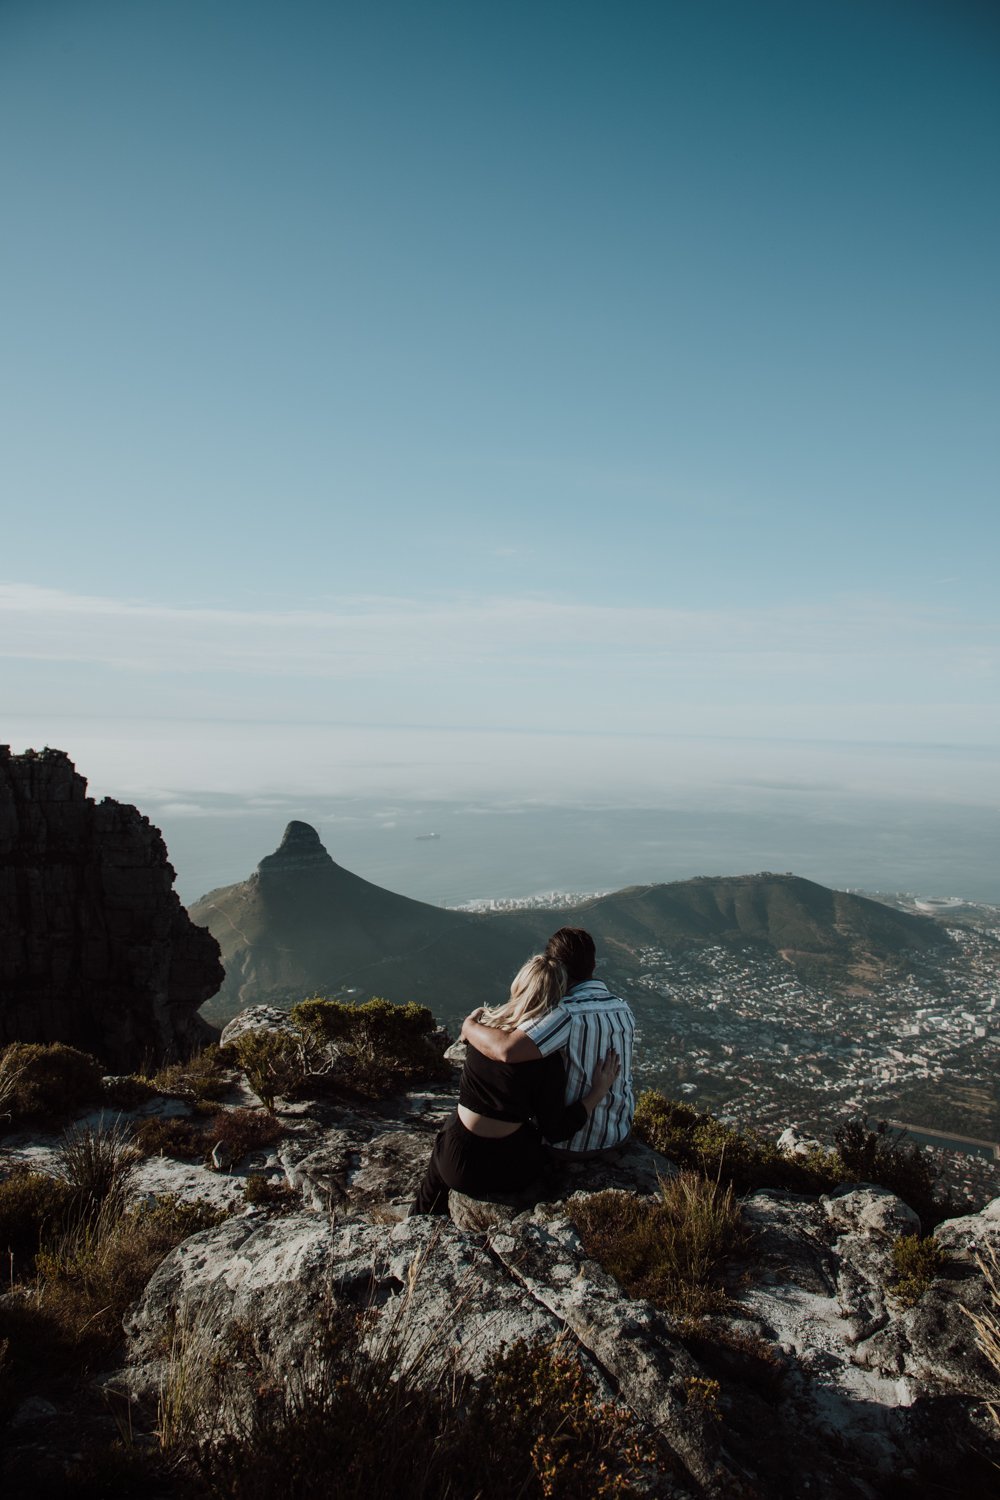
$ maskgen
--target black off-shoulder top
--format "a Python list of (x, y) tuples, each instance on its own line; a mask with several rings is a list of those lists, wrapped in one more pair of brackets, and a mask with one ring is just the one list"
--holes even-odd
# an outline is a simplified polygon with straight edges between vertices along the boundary
[(565, 1102), (565, 1068), (561, 1054), (557, 1052), (541, 1059), (513, 1064), (494, 1061), (469, 1045), (459, 1088), (459, 1104), (487, 1118), (511, 1122), (535, 1121), (544, 1137), (553, 1142), (565, 1141), (582, 1128), (587, 1118), (586, 1108), (580, 1100), (570, 1105)]

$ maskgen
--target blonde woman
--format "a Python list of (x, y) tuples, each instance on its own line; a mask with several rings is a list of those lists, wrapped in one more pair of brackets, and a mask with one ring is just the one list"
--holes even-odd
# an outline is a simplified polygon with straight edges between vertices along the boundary
[[(470, 1045), (463, 1070), (456, 1116), (437, 1136), (431, 1159), (410, 1213), (447, 1213), (450, 1187), (472, 1196), (515, 1193), (527, 1187), (539, 1176), (546, 1160), (542, 1138), (554, 1142), (566, 1140), (580, 1130), (612, 1085), (619, 1069), (618, 1057), (611, 1051), (595, 1068), (588, 1091), (574, 1104), (565, 1103), (565, 1068), (561, 1053), (514, 1064), (493, 1060)], [(509, 1031), (544, 1015), (561, 1002), (567, 987), (566, 971), (558, 961), (542, 953), (529, 959), (516, 975), (505, 1004), (484, 1009), (479, 1017), (483, 1025)]]

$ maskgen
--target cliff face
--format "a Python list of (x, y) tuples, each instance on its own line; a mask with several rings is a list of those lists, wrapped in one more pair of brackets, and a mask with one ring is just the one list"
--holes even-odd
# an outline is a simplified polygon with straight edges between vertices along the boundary
[(173, 888), (174, 875), (160, 832), (134, 807), (107, 798), (98, 804), (86, 795), (86, 782), (63, 751), (50, 750), (15, 755), (0, 745), (0, 1043), (62, 1041), (92, 1052), (114, 1070), (132, 1070), (147, 1061), (184, 1053), (208, 1039), (208, 1029), (195, 1012), (217, 990), (224, 977), (218, 946), (211, 934), (192, 923)]

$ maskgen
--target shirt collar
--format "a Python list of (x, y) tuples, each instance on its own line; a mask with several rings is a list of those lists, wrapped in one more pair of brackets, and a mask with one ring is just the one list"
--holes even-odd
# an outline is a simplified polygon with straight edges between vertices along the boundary
[(593, 978), (578, 983), (570, 987), (565, 997), (566, 1001), (602, 998), (609, 996), (610, 992), (606, 984), (599, 979)]

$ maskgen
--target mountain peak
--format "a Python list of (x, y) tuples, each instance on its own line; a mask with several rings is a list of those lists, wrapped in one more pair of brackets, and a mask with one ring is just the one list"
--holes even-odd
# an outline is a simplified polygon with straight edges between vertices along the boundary
[(294, 870), (312, 870), (332, 866), (333, 862), (314, 827), (304, 822), (295, 819), (287, 825), (278, 848), (259, 862), (258, 870), (261, 874), (282, 873)]

